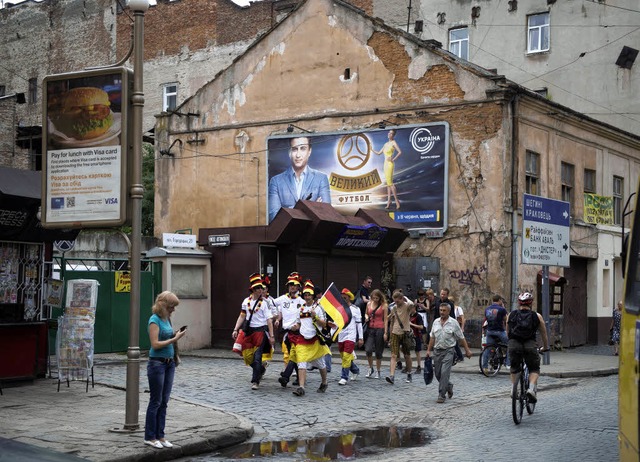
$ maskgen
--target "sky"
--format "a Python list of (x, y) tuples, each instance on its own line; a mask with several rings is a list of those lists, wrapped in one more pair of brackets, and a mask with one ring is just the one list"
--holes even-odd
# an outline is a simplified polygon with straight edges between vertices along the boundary
[[(17, 4), (27, 0), (0, 0), (0, 8), (3, 8), (5, 3), (10, 3)], [(248, 6), (250, 0), (234, 0), (230, 0), (240, 6)], [(150, 4), (152, 5), (156, 4), (156, 0), (150, 0)], [(37, 2), (43, 1), (41, 0), (34, 0)], [(261, 1), (259, 0), (251, 0), (252, 1)]]

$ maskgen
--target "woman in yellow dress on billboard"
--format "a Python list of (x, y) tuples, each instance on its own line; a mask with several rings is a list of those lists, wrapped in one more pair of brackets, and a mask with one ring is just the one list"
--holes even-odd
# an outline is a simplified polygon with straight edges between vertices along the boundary
[(396, 187), (393, 181), (394, 169), (395, 162), (402, 153), (397, 143), (394, 138), (397, 131), (392, 129), (388, 133), (388, 141), (385, 143), (380, 151), (373, 150), (374, 153), (379, 155), (383, 153), (385, 157), (384, 164), (384, 172), (387, 188), (387, 203), (384, 209), (389, 209), (391, 204), (391, 196), (392, 194), (395, 201), (396, 210), (400, 208), (400, 204), (397, 195)]

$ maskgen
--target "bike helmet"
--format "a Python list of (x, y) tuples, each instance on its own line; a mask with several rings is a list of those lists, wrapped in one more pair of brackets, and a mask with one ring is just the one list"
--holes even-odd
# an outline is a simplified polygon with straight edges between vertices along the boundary
[(518, 300), (521, 305), (531, 305), (533, 301), (533, 296), (532, 294), (528, 292), (524, 292), (518, 296)]

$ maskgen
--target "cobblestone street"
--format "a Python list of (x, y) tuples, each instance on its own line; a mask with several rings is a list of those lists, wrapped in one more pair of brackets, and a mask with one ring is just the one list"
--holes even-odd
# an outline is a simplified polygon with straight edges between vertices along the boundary
[[(396, 461), (421, 460), (427, 455), (431, 461), (513, 461), (515, 455), (518, 460), (591, 461), (612, 461), (618, 459), (617, 427), (617, 376), (562, 379), (542, 376), (539, 383), (539, 402), (533, 415), (524, 415), (522, 424), (517, 426), (512, 422), (508, 375), (486, 378), (478, 374), (452, 373), (455, 395), (443, 404), (437, 404), (437, 382), (426, 387), (421, 375), (415, 375), (412, 383), (405, 383), (404, 375), (396, 375), (396, 383), (392, 386), (384, 381), (364, 378), (364, 360), (358, 360), (362, 373), (358, 380), (339, 387), (336, 363), (325, 395), (314, 392), (320, 383), (319, 373), (308, 373), (307, 394), (301, 398), (293, 395), (291, 386), (284, 390), (276, 380), (283, 365), (278, 361), (271, 363), (259, 390), (250, 390), (250, 369), (237, 359), (205, 359), (188, 357), (177, 371), (172, 398), (208, 406), (243, 415), (253, 422), (256, 431), (250, 442), (290, 440), (298, 440), (384, 426), (423, 427), (433, 439), (427, 446), (395, 449), (377, 453), (367, 459)], [(96, 381), (118, 387), (124, 387), (126, 366), (118, 362), (98, 362), (95, 369)], [(231, 460), (213, 454), (182, 460), (205, 461)], [(292, 455), (281, 454), (267, 460), (304, 460)], [(144, 361), (141, 367), (141, 390), (147, 389)], [(171, 403), (168, 412), (167, 434), (171, 435)], [(383, 364), (383, 375), (387, 369)]]

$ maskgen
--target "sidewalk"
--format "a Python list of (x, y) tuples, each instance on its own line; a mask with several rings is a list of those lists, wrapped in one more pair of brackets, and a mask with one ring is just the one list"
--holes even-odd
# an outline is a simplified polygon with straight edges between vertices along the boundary
[[(192, 404), (176, 398), (171, 399), (171, 425), (178, 430), (171, 432), (181, 445), (160, 451), (141, 444), (143, 436), (142, 430), (131, 433), (120, 432), (125, 420), (125, 391), (97, 384), (88, 394), (84, 392), (84, 382), (72, 382), (70, 389), (63, 384), (57, 393), (57, 380), (41, 379), (31, 384), (4, 388), (0, 401), (0, 459), (16, 461), (65, 461), (64, 454), (73, 456), (67, 460), (82, 458), (93, 461), (152, 461), (171, 460), (186, 456), (201, 454), (243, 442), (253, 436), (253, 425), (248, 419), (211, 407)], [(605, 354), (608, 350), (591, 351), (578, 349), (551, 353), (551, 364), (542, 366), (542, 375), (565, 378), (617, 374), (619, 358)], [(205, 358), (232, 358), (240, 361), (240, 357), (229, 350), (204, 349), (185, 353), (182, 355)], [(64, 453), (61, 458), (52, 458), (43, 453), (35, 460), (32, 452), (16, 452), (17, 443), (25, 443), (34, 446)], [(454, 366), (454, 373), (479, 374), (478, 355), (480, 350), (476, 349), (472, 358)], [(144, 413), (148, 400), (148, 394), (140, 393), (139, 424), (144, 427)], [(110, 360), (110, 355), (96, 355), (96, 360)], [(366, 361), (364, 351), (358, 351), (359, 362)], [(274, 361), (282, 361), (282, 354), (274, 354)], [(334, 353), (334, 365), (338, 362)], [(385, 360), (388, 365), (388, 351)]]

